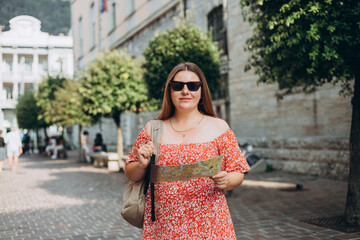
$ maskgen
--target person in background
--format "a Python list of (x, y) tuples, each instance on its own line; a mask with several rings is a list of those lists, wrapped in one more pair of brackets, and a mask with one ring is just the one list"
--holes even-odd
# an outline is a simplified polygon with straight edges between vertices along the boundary
[(33, 154), (34, 152), (34, 143), (33, 139), (30, 138), (29, 148), (31, 153)]
[(53, 136), (49, 138), (48, 145), (46, 146), (45, 151), (48, 157), (52, 156), (52, 154), (54, 150), (54, 149), (56, 146), (56, 138)]
[(23, 154), (27, 154), (26, 153), (30, 154), (30, 148), (29, 146), (30, 142), (30, 138), (28, 132), (25, 130), (26, 131), (24, 135), (23, 136), (22, 140), (23, 148)]
[(64, 149), (64, 140), (62, 136), (57, 136), (55, 140), (56, 140), (56, 144), (54, 148), (53, 149), (53, 156), (52, 154), (51, 159), (55, 160), (56, 158), (57, 160), (58, 152), (58, 151)]
[(89, 135), (88, 131), (84, 130), (81, 136), (81, 143), (82, 147), (86, 162), (89, 163), (90, 163), (90, 157), (88, 156), (89, 150), (89, 145), (88, 147), (89, 139)]
[(16, 171), (17, 164), (19, 159), (19, 157), (22, 153), (23, 152), (22, 148), (21, 141), (20, 137), (15, 127), (11, 127), (11, 131), (5, 136), (5, 143), (7, 147), (7, 153), (10, 170), (15, 171)]
[(2, 136), (2, 130), (0, 130), (0, 172), (1, 172), (3, 167), (3, 163), (6, 158), (5, 142), (4, 138)]
[(106, 152), (106, 146), (103, 142), (102, 135), (101, 133), (97, 133), (94, 141), (93, 150), (95, 152), (102, 152), (102, 151)]

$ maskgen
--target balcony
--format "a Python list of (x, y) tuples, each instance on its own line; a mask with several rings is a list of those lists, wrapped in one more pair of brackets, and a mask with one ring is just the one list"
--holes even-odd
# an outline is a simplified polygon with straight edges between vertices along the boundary
[(15, 108), (17, 104), (17, 100), (15, 99), (1, 99), (0, 104), (0, 108), (3, 109), (15, 109)]
[(36, 74), (33, 72), (6, 72), (2, 73), (2, 81), (5, 82), (20, 82), (24, 81), (26, 83), (37, 83), (41, 81), (42, 77), (47, 75), (47, 73), (43, 71), (41, 71)]

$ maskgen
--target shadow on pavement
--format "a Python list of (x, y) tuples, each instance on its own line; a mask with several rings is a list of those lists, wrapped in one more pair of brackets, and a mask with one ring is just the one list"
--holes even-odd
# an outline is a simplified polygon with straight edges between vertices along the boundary
[(121, 200), (123, 188), (127, 180), (123, 173), (118, 173), (110, 174), (105, 172), (76, 171), (72, 172), (63, 172), (51, 173), (49, 176), (55, 179), (47, 180), (38, 186), (39, 187), (48, 191), (53, 194), (58, 195), (64, 196), (72, 198), (89, 199), (101, 201), (109, 201), (113, 199)]
[(49, 209), (28, 209), (20, 212), (0, 213), (1, 222), (4, 223), (3, 227), (0, 226), (0, 239), (4, 240), (11, 239), (91, 239), (141, 239), (142, 234), (141, 230), (131, 226), (123, 220), (120, 214), (120, 204), (116, 201), (100, 203), (90, 203), (79, 205), (62, 206)]

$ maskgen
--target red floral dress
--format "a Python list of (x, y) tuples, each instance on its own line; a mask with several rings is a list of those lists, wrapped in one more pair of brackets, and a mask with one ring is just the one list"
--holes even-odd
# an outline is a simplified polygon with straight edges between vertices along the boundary
[[(156, 222), (151, 222), (151, 210), (150, 191), (147, 192), (143, 232), (143, 239), (172, 239), (236, 239), (234, 229), (224, 193), (224, 191), (216, 187), (211, 179), (206, 177), (185, 181), (165, 182), (155, 183), (155, 212)], [(213, 157), (223, 155), (222, 170), (228, 172), (235, 171), (244, 173), (250, 169), (250, 168), (241, 152), (234, 134), (231, 129), (229, 129), (214, 140), (202, 143), (174, 144), (160, 144), (157, 165), (176, 165), (193, 163)], [(139, 134), (136, 141), (129, 154), (126, 162), (138, 161), (137, 155), (137, 151), (140, 146), (147, 143), (151, 138), (144, 128)]]

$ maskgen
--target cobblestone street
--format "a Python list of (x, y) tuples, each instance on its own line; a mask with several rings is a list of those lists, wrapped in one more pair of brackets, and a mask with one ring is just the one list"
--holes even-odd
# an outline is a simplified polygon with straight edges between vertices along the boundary
[[(135, 228), (126, 223), (120, 215), (121, 195), (126, 179), (124, 173), (109, 173), (106, 168), (97, 168), (84, 163), (77, 163), (77, 152), (70, 152), (69, 158), (65, 160), (50, 160), (40, 155), (21, 156), (17, 172), (10, 172), (7, 162), (4, 163), (4, 169), (0, 174), (0, 240), (15, 239), (141, 239), (141, 230)], [(294, 175), (273, 171), (275, 172), (253, 175), (247, 174), (243, 185), (234, 191), (228, 202), (238, 239), (360, 239), (360, 233), (347, 234), (302, 222), (305, 219), (338, 216), (344, 214), (347, 186), (346, 182), (301, 175)], [(304, 186), (303, 191), (287, 191), (275, 182), (298, 183)], [(272, 186), (258, 181), (273, 182)]]

